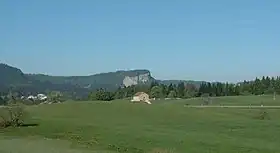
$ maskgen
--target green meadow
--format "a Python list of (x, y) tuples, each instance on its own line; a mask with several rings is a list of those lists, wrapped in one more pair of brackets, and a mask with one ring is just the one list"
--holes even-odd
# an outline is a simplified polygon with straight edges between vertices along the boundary
[[(260, 109), (218, 108), (187, 108), (183, 105), (200, 105), (204, 101), (200, 98), (183, 100), (154, 100), (152, 105), (132, 103), (128, 100), (118, 100), (110, 102), (87, 101), (83, 102), (77, 102), (71, 101), (59, 104), (47, 104), (32, 106), (26, 106), (28, 116), (25, 122), (26, 126), (15, 128), (11, 127), (4, 129), (0, 129), (0, 152), (3, 153), (187, 153), (280, 153), (280, 109), (268, 109), (264, 108)], [(227, 97), (211, 98), (211, 105), (229, 105), (234, 106), (259, 105), (280, 106), (280, 97), (273, 100), (273, 96), (241, 96), (239, 97)], [(258, 118), (266, 111), (267, 118), (263, 119)]]

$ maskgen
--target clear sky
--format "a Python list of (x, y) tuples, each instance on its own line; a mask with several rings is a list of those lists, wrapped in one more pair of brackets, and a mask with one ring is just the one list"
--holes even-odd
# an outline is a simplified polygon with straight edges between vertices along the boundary
[(186, 79), (216, 81), (234, 81), (252, 78), (263, 75), (280, 75), (280, 0), (274, 0), (139, 0), (5, 0), (0, 0), (0, 61), (22, 69), (25, 73), (41, 73), (53, 75), (86, 75), (123, 69), (149, 69), (154, 77), (161, 79)]

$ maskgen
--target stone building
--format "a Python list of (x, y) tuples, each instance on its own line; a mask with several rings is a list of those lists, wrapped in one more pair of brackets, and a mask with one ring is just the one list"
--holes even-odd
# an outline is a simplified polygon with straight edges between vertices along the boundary
[(134, 102), (144, 102), (148, 104), (151, 104), (150, 99), (148, 94), (144, 92), (137, 92), (133, 97), (131, 101)]

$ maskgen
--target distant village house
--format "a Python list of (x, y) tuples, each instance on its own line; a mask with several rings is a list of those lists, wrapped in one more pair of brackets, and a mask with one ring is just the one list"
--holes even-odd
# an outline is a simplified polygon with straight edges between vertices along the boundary
[(47, 100), (47, 96), (43, 94), (39, 94), (36, 96), (31, 95), (27, 97), (27, 99), (32, 100), (38, 100), (43, 101)]
[(137, 92), (133, 97), (131, 101), (134, 102), (144, 102), (148, 104), (151, 104), (150, 99), (148, 94), (144, 92)]

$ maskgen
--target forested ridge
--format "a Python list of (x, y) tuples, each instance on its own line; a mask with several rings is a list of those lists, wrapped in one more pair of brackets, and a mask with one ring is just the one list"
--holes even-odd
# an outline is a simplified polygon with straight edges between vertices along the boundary
[[(127, 75), (132, 76), (143, 73), (151, 73), (147, 70), (118, 71), (116, 72), (103, 73), (89, 76), (78, 76), (66, 77), (52, 76), (37, 74), (24, 74), (20, 69), (4, 64), (0, 64), (0, 88), (1, 96), (6, 95), (11, 92), (16, 94), (14, 95), (27, 95), (39, 93), (48, 93), (52, 91), (60, 91), (66, 96), (71, 99), (84, 99), (109, 100), (127, 98), (140, 91), (148, 93), (153, 98), (186, 98), (199, 97), (204, 95), (213, 96), (230, 96), (247, 95), (276, 94), (280, 94), (280, 77), (270, 77), (266, 76), (252, 80), (248, 80), (238, 83), (216, 82), (195, 81), (173, 80), (164, 80), (166, 81), (157, 80), (151, 77), (151, 82), (147, 84), (134, 85), (127, 87), (122, 86), (121, 84), (123, 77)], [(88, 84), (91, 86), (84, 86)]]

